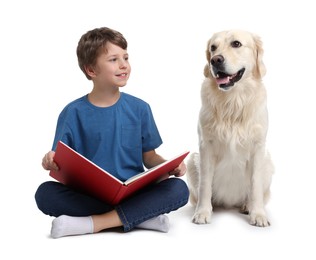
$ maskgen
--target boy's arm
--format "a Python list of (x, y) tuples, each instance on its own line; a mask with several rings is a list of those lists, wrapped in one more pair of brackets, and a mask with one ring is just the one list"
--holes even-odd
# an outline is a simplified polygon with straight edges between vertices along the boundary
[(148, 169), (156, 166), (166, 161), (164, 158), (156, 153), (155, 150), (150, 150), (152, 151), (144, 152), (143, 155), (143, 162), (146, 168), (148, 168)]
[[(155, 152), (155, 150), (150, 150), (152, 151), (144, 152), (143, 155), (143, 161), (146, 168), (151, 168), (166, 161), (166, 160)], [(182, 162), (178, 167), (171, 172), (167, 173), (165, 177), (167, 178), (172, 175), (175, 175), (176, 177), (180, 177), (184, 175), (186, 171), (186, 166), (184, 162)]]

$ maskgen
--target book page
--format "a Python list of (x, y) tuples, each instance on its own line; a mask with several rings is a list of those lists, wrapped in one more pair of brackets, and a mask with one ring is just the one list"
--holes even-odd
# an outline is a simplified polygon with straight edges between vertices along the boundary
[(167, 162), (165, 162), (161, 164), (146, 170), (145, 171), (135, 175), (131, 177), (124, 182), (125, 185), (127, 185), (147, 174), (148, 174), (153, 171), (153, 170), (166, 163)]
[(133, 182), (146, 176), (154, 173), (157, 171), (162, 169), (164, 171), (160, 171), (162, 174), (159, 175), (165, 174), (175, 169), (183, 160), (187, 155), (190, 152), (185, 152), (175, 157), (147, 170), (134, 176), (133, 176), (124, 182), (125, 185), (127, 185)]

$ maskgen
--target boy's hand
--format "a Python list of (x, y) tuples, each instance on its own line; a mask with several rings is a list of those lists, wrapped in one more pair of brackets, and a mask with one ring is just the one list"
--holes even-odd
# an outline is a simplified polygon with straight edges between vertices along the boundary
[(58, 165), (54, 162), (53, 157), (54, 159), (55, 152), (53, 151), (48, 151), (50, 152), (46, 153), (42, 160), (42, 167), (46, 170), (53, 170), (57, 171), (59, 170)]
[(179, 177), (183, 176), (186, 172), (186, 166), (184, 162), (182, 162), (178, 167), (173, 170), (174, 171), (169, 172), (169, 176), (174, 175), (174, 176)]

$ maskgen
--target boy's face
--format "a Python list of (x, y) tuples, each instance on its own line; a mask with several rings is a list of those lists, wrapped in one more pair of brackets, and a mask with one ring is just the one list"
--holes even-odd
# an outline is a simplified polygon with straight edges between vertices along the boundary
[(96, 65), (94, 68), (94, 76), (92, 79), (97, 85), (113, 87), (121, 87), (125, 86), (130, 75), (131, 69), (128, 59), (128, 55), (127, 51), (123, 49), (118, 46), (108, 42), (105, 47), (108, 53), (102, 52), (97, 59)]

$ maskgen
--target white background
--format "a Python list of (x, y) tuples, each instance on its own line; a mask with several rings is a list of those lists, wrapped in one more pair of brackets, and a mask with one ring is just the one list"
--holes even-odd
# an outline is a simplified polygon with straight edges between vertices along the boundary
[[(13, 1), (1, 1), (0, 8), (0, 30), (1, 142), (1, 220), (0, 233), (2, 240), (0, 259), (15, 259), (19, 257), (37, 259), (85, 259), (117, 257), (121, 259), (128, 256), (132, 259), (192, 258), (217, 259), (287, 259), (315, 259), (315, 165), (315, 79), (315, 14), (311, 1), (254, 1), (248, 0), (196, 1), (140, 1), (136, 0), (104, 1)], [(210, 225), (196, 225), (190, 222), (194, 210), (190, 204), (169, 215), (171, 226), (169, 233), (136, 230), (128, 233), (110, 231), (98, 234), (63, 238), (54, 240), (49, 237), (52, 218), (43, 214), (37, 209), (34, 199), (35, 190), (40, 183), (50, 179), (47, 172), (41, 168), (41, 158), (51, 148), (58, 114), (67, 103), (91, 91), (91, 82), (86, 79), (78, 67), (75, 50), (80, 36), (89, 30), (103, 25), (120, 31), (127, 38), (132, 72), (128, 85), (122, 90), (139, 97), (150, 103), (164, 143), (157, 151), (167, 158), (184, 150), (196, 151), (197, 147), (196, 123), (200, 104), (199, 92), (203, 77), (206, 42), (214, 32), (229, 29), (244, 29), (260, 35), (264, 45), (264, 61), (268, 70), (264, 80), (268, 93), (268, 106), (270, 118), (268, 145), (277, 170), (271, 188), (272, 196), (267, 208), (272, 225), (266, 229), (249, 226), (247, 217), (239, 214), (232, 210), (215, 212)]]

